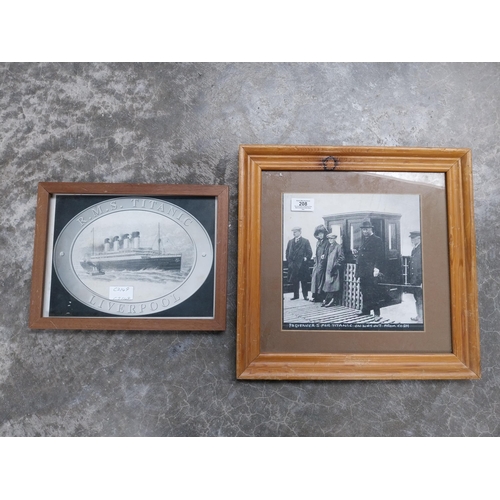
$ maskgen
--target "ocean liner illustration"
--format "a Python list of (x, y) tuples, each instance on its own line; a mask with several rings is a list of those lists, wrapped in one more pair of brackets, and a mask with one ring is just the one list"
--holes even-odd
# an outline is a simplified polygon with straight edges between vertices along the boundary
[(104, 251), (95, 251), (95, 245), (93, 240), (92, 249), (92, 253), (85, 255), (84, 259), (79, 262), (84, 270), (93, 275), (104, 275), (106, 270), (120, 271), (125, 270), (130, 271), (155, 269), (166, 270), (181, 270), (182, 254), (165, 253), (162, 248), (162, 241), (160, 235), (160, 228), (158, 224), (157, 249), (150, 247), (141, 247), (140, 235), (139, 231), (132, 232), (131, 235), (127, 234), (104, 239)]

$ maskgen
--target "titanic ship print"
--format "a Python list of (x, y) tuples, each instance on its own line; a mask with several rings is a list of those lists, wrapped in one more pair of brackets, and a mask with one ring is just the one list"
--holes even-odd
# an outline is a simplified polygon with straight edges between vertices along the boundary
[(92, 275), (103, 275), (107, 270), (120, 271), (134, 271), (155, 269), (162, 270), (180, 270), (182, 263), (182, 253), (167, 253), (164, 249), (160, 232), (160, 224), (158, 224), (158, 230), (156, 242), (156, 248), (141, 246), (141, 237), (139, 231), (135, 231), (130, 234), (125, 234), (104, 239), (104, 244), (101, 251), (96, 250), (94, 238), (94, 232), (92, 229), (92, 249), (91, 253), (86, 253), (84, 257), (80, 262), (81, 267), (88, 273)]

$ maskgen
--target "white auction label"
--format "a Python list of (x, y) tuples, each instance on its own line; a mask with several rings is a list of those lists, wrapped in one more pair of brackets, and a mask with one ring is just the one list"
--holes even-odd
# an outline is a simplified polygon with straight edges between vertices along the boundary
[(129, 300), (133, 300), (133, 286), (109, 286), (109, 299), (112, 300), (124, 301)]
[(291, 211), (314, 211), (314, 198), (292, 198), (291, 201)]

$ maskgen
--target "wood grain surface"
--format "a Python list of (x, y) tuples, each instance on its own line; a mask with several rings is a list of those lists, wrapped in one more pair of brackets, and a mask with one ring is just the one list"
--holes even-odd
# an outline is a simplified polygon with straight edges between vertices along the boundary
[[(123, 183), (115, 184), (46, 182), (39, 183), (37, 205), (29, 325), (33, 329), (123, 330), (224, 330), (226, 325), (227, 256), (229, 190), (228, 186), (214, 185), (129, 184)], [(51, 197), (56, 194), (73, 194), (124, 195), (212, 197), (217, 200), (216, 216), (215, 269), (215, 302), (213, 318), (184, 318), (104, 317), (43, 317), (43, 308), (45, 273), (50, 271), (47, 267), (49, 205)]]
[[(238, 226), (239, 243), (238, 260), (237, 375), (239, 379), (326, 379), (335, 380), (358, 379), (472, 379), (480, 377), (480, 358), (475, 236), (474, 227), (471, 153), (469, 149), (305, 146), (263, 145), (241, 145), (239, 155), (239, 203)], [(375, 354), (369, 353), (293, 353), (289, 352), (271, 353), (261, 352), (261, 310), (267, 306), (261, 303), (260, 292), (264, 278), (261, 274), (261, 234), (262, 176), (262, 171), (325, 171), (323, 159), (332, 155), (336, 160), (336, 171), (440, 172), (445, 174), (447, 207), (452, 335), (452, 353), (431, 353)]]

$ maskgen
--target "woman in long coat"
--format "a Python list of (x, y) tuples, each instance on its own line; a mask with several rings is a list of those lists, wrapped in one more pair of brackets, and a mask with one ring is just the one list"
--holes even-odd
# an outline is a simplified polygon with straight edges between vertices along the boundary
[(331, 233), (326, 236), (329, 241), (327, 256), (327, 261), (325, 273), (325, 282), (322, 290), (327, 293), (322, 306), (329, 307), (340, 303), (339, 296), (338, 298), (341, 282), (341, 278), (340, 274), (341, 266), (344, 260), (343, 247), (336, 242), (337, 235)]
[(315, 257), (315, 261), (312, 273), (311, 286), (312, 295), (311, 302), (321, 302), (324, 296), (323, 285), (324, 287), (326, 266), (327, 260), (328, 240), (326, 236), (328, 232), (324, 225), (320, 225), (315, 228), (314, 236), (317, 240)]

